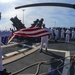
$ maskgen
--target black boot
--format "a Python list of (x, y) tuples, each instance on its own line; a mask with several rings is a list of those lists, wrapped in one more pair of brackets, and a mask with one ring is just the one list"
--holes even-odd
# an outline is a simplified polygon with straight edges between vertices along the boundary
[(42, 47), (40, 50), (40, 54), (42, 51)]
[(48, 52), (47, 48), (46, 47), (46, 52)]
[(6, 69), (2, 70), (4, 71), (0, 71), (0, 75), (10, 75), (12, 73), (8, 73)]

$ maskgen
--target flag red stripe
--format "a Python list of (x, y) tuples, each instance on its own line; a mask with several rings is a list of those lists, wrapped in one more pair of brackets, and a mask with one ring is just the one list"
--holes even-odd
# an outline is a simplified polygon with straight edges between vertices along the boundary
[(32, 35), (20, 34), (16, 34), (16, 35), (25, 37), (30, 38), (34, 37), (32, 38), (36, 37), (40, 37), (49, 35), (49, 34), (37, 35), (39, 36), (35, 35), (30, 36)]

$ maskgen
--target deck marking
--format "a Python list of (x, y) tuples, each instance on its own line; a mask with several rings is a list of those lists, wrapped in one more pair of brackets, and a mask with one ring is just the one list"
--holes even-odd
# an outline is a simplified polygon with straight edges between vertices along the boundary
[(15, 42), (14, 43), (5, 45), (2, 45), (1, 48), (3, 48), (13, 46), (19, 44)]

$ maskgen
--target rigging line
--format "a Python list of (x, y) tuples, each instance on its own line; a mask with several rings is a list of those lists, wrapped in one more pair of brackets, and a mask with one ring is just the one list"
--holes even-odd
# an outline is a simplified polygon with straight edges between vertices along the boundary
[[(37, 67), (37, 71), (36, 71), (35, 75), (38, 75), (39, 74), (40, 66), (43, 64), (50, 65), (50, 63), (46, 62), (40, 62)], [(65, 61), (61, 60), (62, 63), (59, 64), (59, 66)], [(58, 59), (57, 58), (57, 60), (58, 60)]]
[(59, 73), (61, 75), (61, 73), (58, 68), (59, 68), (59, 66), (63, 64), (64, 61), (61, 60), (62, 63), (59, 64), (57, 68), (57, 70)]
[(40, 69), (40, 65), (43, 63), (39, 63), (37, 67), (37, 71), (36, 71), (35, 75), (38, 75)]
[(39, 74), (40, 75), (50, 74), (50, 73), (59, 69), (63, 67), (65, 67), (70, 64), (71, 66), (73, 62), (75, 62), (75, 61), (73, 61), (69, 63), (68, 63), (63, 66), (59, 66), (61, 67), (55, 69), (50, 72)]
[(11, 75), (14, 75), (19, 73), (26, 69), (27, 69), (40, 63), (41, 62), (42, 63), (43, 62), (47, 62), (45, 61), (42, 61), (29, 65), (28, 66), (21, 69), (17, 71), (12, 73)]
[[(35, 63), (23, 68), (18, 71), (11, 73), (11, 75), (15, 75), (23, 71), (24, 70), (28, 69), (29, 68), (38, 64), (41, 65), (42, 64), (50, 64), (56, 62), (56, 61), (49, 63), (46, 61), (41, 61), (36, 63)], [(39, 64), (39, 63), (40, 63), (41, 64)], [(38, 72), (38, 69), (37, 70)], [(36, 73), (37, 75), (37, 72)]]
[[(29, 65), (28, 66), (23, 68), (18, 71), (12, 73), (11, 75), (14, 75), (19, 73), (26, 69), (27, 69), (35, 65), (39, 64), (39, 62)], [(63, 59), (63, 58), (61, 59), (56, 59), (58, 60), (50, 63), (49, 63), (46, 61), (39, 61), (42, 63), (48, 64), (47, 63), (49, 64), (54, 63)], [(72, 57), (70, 56), (68, 56), (64, 58), (65, 59), (69, 57)], [(73, 56), (75, 55), (71, 55)]]

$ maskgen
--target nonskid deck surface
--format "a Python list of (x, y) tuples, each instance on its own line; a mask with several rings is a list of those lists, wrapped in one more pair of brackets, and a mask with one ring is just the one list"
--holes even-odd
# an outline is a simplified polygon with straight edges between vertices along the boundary
[[(56, 43), (50, 42), (48, 46), (48, 51), (50, 51), (46, 53), (45, 51), (41, 53), (38, 52), (41, 50), (37, 49), (39, 50), (27, 56), (12, 63), (5, 65), (4, 65), (8, 70), (9, 71), (13, 72), (12, 73), (17, 71), (25, 67), (25, 68), (30, 65), (32, 65), (38, 62), (43, 61), (48, 61), (49, 62), (51, 58), (52, 58), (55, 56), (50, 53), (49, 55), (49, 52), (51, 52), (59, 56), (64, 56), (62, 57), (70, 56), (75, 54), (75, 49), (74, 51), (75, 47), (75, 45), (74, 47), (75, 43), (70, 43), (68, 44), (61, 42)], [(33, 74), (34, 75), (35, 74), (37, 69), (37, 65), (30, 67), (15, 75), (24, 74)], [(42, 64), (41, 63), (39, 74), (47, 72), (50, 72), (51, 66), (50, 65)], [(73, 67), (72, 69), (74, 70)]]
[[(54, 58), (50, 56), (42, 52), (43, 53), (39, 53), (39, 50), (31, 54), (16, 61), (12, 63), (10, 63), (6, 65), (3, 65), (9, 70), (7, 71), (15, 72), (19, 70), (28, 66), (32, 65), (32, 66), (26, 69), (19, 73), (20, 74), (35, 74), (37, 69), (38, 64), (42, 64), (40, 66), (39, 74), (47, 72), (49, 72), (51, 67), (50, 62), (51, 60), (49, 59)], [(45, 52), (45, 51), (44, 50), (44, 52)], [(62, 56), (62, 53), (61, 54)], [(63, 53), (63, 55), (64, 55), (64, 54)], [(17, 74), (16, 73), (16, 75), (17, 75)]]

